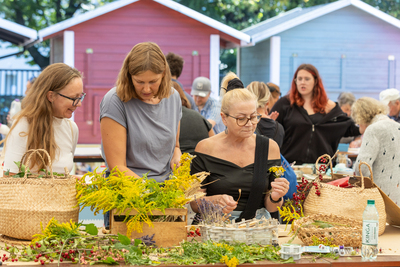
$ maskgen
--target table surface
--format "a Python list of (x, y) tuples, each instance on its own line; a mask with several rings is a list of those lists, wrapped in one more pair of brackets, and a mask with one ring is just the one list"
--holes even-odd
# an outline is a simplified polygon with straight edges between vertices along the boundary
[[(329, 267), (327, 266), (352, 267), (377, 266), (400, 266), (400, 242), (397, 241), (400, 239), (400, 228), (387, 225), (387, 226), (383, 235), (379, 236), (378, 245), (382, 249), (382, 253), (378, 255), (377, 259), (374, 261), (362, 261), (361, 256), (349, 256), (341, 257), (336, 260), (329, 258), (317, 258), (316, 254), (312, 255), (307, 255), (303, 254), (301, 259), (294, 264), (287, 264), (283, 265), (280, 263), (276, 263), (269, 261), (260, 261), (253, 264), (243, 264), (239, 266), (247, 267), (254, 266), (259, 267), (264, 266), (268, 267), (277, 266), (293, 267), (296, 266)], [(288, 234), (288, 229), (284, 230), (285, 226), (281, 224), (279, 234), (279, 242), (281, 245), (288, 242), (291, 237)], [(38, 263), (31, 262), (25, 263), (18, 262), (14, 263), (7, 263), (2, 264), (4, 265), (9, 265), (14, 267), (19, 266), (34, 265), (38, 265)], [(227, 266), (224, 264), (215, 264), (213, 265), (192, 265), (195, 266), (207, 267), (216, 266)], [(76, 264), (67, 263), (61, 263), (62, 266), (75, 267), (80, 265)], [(294, 238), (293, 244), (302, 244), (298, 238)], [(55, 263), (50, 264), (46, 264), (46, 266), (55, 267)], [(168, 267), (178, 267), (178, 265), (168, 265)], [(4, 245), (1, 242), (0, 245)]]

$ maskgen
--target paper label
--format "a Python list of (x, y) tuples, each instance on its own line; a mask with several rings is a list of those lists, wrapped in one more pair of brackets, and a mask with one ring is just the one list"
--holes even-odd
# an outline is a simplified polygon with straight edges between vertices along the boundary
[(365, 245), (377, 245), (378, 243), (378, 222), (374, 221), (365, 220), (363, 221), (362, 240), (362, 244)]

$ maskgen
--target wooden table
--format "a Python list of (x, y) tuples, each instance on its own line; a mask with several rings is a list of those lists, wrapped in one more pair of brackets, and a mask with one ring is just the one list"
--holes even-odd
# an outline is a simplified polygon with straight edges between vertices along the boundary
[[(253, 264), (243, 264), (238, 266), (243, 267), (299, 267), (304, 267), (308, 266), (315, 267), (361, 267), (368, 266), (366, 267), (379, 266), (400, 266), (400, 256), (378, 256), (377, 261), (362, 261), (360, 257), (346, 257), (335, 260), (327, 258), (322, 258), (313, 260), (313, 257), (307, 258), (303, 258), (297, 261), (293, 264), (286, 264), (276, 263), (268, 261), (263, 261), (257, 262)], [(41, 264), (31, 262), (25, 263), (7, 263), (2, 264), (5, 265), (15, 267), (19, 266), (24, 267), (28, 265), (34, 265), (36, 266)], [(61, 263), (60, 266), (71, 267), (86, 267), (89, 265), (84, 265), (68, 263)], [(203, 267), (226, 267), (226, 265), (224, 264), (202, 265), (198, 264), (199, 265), (192, 265), (190, 266)], [(182, 267), (182, 265), (165, 265), (163, 264), (158, 266), (177, 267)], [(56, 267), (58, 263), (53, 263), (49, 264), (44, 265), (46, 266), (51, 267)], [(110, 266), (108, 265), (95, 265), (98, 266)], [(128, 266), (126, 265), (118, 265), (121, 266)]]

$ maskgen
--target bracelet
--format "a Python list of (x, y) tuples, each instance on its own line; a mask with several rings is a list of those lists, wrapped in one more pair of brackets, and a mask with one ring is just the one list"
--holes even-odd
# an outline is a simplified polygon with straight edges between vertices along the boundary
[(269, 198), (272, 203), (278, 203), (282, 201), (282, 197), (281, 197), (276, 201), (272, 199), (271, 194), (270, 194)]

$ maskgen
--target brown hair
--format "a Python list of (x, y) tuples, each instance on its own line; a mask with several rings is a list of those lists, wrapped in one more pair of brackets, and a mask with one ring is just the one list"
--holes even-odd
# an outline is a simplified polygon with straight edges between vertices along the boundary
[(270, 99), (271, 94), (267, 86), (264, 82), (254, 81), (247, 86), (247, 89), (257, 96), (257, 100), (258, 108), (264, 108), (268, 103)]
[(165, 57), (160, 48), (157, 44), (150, 42), (146, 42), (135, 45), (126, 57), (120, 70), (116, 84), (116, 92), (121, 101), (126, 102), (134, 98), (139, 98), (135, 90), (132, 80), (132, 76), (148, 71), (151, 71), (156, 74), (163, 74), (162, 80), (158, 91), (156, 95), (154, 96), (160, 99), (167, 98), (171, 95), (171, 75), (169, 67)]
[(297, 69), (294, 75), (289, 93), (290, 101), (292, 105), (295, 104), (298, 106), (302, 107), (305, 102), (300, 93), (298, 92), (297, 87), (295, 80), (299, 71), (304, 70), (310, 73), (314, 77), (315, 83), (313, 90), (313, 96), (312, 105), (314, 112), (325, 113), (325, 108), (328, 102), (328, 97), (325, 90), (323, 85), (322, 80), (317, 69), (313, 65), (309, 64), (301, 64)]
[(179, 94), (181, 99), (182, 105), (182, 106), (186, 106), (185, 107), (190, 109), (191, 107), (191, 105), (184, 93), (183, 90), (177, 82), (173, 81), (172, 82), (172, 86)]
[(171, 73), (172, 76), (176, 76), (176, 78), (179, 78), (182, 72), (183, 68), (184, 61), (182, 57), (178, 55), (171, 52), (170, 52), (166, 55), (166, 59), (169, 65), (169, 66)]
[[(58, 147), (55, 141), (53, 127), (53, 111), (51, 103), (47, 98), (47, 94), (49, 91), (58, 92), (65, 88), (71, 81), (77, 78), (81, 79), (83, 77), (78, 70), (63, 63), (55, 63), (45, 68), (37, 78), (28, 92), (26, 96), (22, 101), (22, 109), (17, 116), (17, 117), (10, 130), (10, 133), (24, 116), (29, 124), (27, 133), (23, 132), (18, 133), (21, 136), (27, 136), (27, 150), (32, 149), (44, 149), (49, 153), (51, 160), (55, 160), (56, 152)], [(40, 158), (36, 155), (32, 156), (30, 168), (38, 166), (38, 170), (45, 167)], [(45, 165), (49, 164), (48, 159), (44, 157)], [(5, 139), (5, 143), (6, 141), (9, 135)]]

